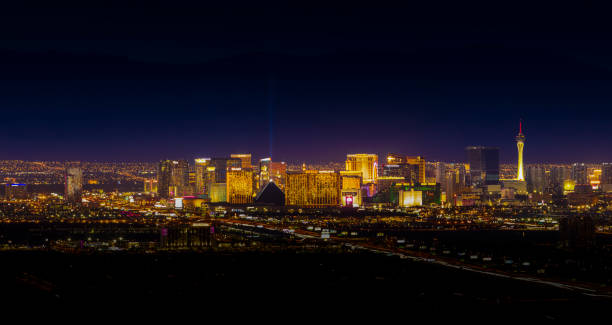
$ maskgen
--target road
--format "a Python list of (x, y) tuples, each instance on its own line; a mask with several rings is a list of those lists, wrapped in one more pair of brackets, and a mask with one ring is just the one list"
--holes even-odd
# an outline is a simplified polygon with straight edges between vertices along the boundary
[[(398, 248), (390, 248), (364, 243), (357, 243), (350, 239), (332, 236), (327, 240), (331, 240), (360, 249), (367, 250), (378, 253), (389, 254), (404, 259), (409, 259), (418, 262), (436, 264), (445, 267), (497, 277), (522, 281), (574, 291), (588, 296), (609, 298), (612, 299), (612, 295), (608, 292), (603, 292), (584, 286), (553, 281), (526, 276), (518, 276), (500, 271), (495, 271), (487, 270), (474, 266), (464, 264), (454, 260), (444, 258), (429, 256), (418, 256), (413, 252)], [(230, 225), (249, 225), (253, 227), (252, 230), (261, 229), (273, 230), (285, 233), (287, 229), (270, 224), (245, 220), (222, 219), (217, 221)], [(318, 232), (307, 231), (299, 229), (295, 229), (293, 234), (302, 238), (313, 238), (323, 240)]]

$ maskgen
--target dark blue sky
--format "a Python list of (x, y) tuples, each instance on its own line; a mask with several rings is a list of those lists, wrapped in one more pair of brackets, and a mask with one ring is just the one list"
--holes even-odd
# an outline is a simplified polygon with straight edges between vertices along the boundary
[(584, 5), (569, 7), (467, 6), (436, 2), (429, 7), (422, 5), (338, 6), (310, 3), (308, 7), (258, 3), (179, 6), (146, 1), (141, 5), (127, 6), (108, 2), (55, 5), (30, 3), (4, 7), (0, 19), (0, 106), (3, 124), (0, 134), (0, 159), (63, 160), (150, 160), (202, 156), (220, 156), (235, 152), (251, 152), (257, 158), (272, 154), (275, 160), (298, 161), (342, 160), (347, 152), (395, 152), (425, 156), (430, 160), (463, 161), (465, 145), (500, 146), (502, 162), (515, 161), (515, 138), (519, 117), (525, 120), (526, 162), (612, 161), (612, 41), (606, 11)]

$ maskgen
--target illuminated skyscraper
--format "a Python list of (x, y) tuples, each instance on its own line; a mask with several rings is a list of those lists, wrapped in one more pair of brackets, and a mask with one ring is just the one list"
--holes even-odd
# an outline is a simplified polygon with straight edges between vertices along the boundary
[(273, 182), (282, 190), (284, 189), (285, 180), (286, 178), (287, 166), (285, 162), (272, 162), (270, 166), (270, 181)]
[(420, 156), (405, 156), (397, 154), (389, 153), (386, 159), (386, 163), (383, 167), (383, 176), (394, 177), (404, 177), (406, 181), (424, 183), (426, 182), (426, 163), (424, 157)]
[(286, 200), (286, 205), (310, 207), (340, 206), (340, 197), (341, 185), (340, 174), (333, 171), (322, 171), (308, 170), (301, 172), (291, 172), (287, 173), (285, 190)]
[(161, 160), (158, 165), (157, 178), (158, 184), (157, 191), (159, 196), (163, 198), (169, 198), (170, 196), (169, 192), (170, 190), (171, 172), (173, 164), (172, 165), (172, 160)]
[(157, 191), (159, 196), (163, 198), (168, 198), (182, 196), (190, 194), (189, 179), (189, 163), (185, 160), (161, 160), (158, 166), (157, 183)]
[(271, 158), (262, 158), (264, 159), (260, 159), (259, 166), (259, 188), (263, 188), (270, 180), (270, 179), (272, 160)]
[(231, 158), (236, 158), (241, 160), (241, 168), (252, 168), (251, 159), (251, 154), (231, 154)]
[(169, 193), (175, 197), (178, 197), (192, 194), (189, 188), (189, 165), (187, 160), (173, 160), (172, 163), (171, 175), (170, 184), (171, 193)]
[(233, 167), (228, 169), (227, 174), (227, 188), (226, 192), (227, 202), (234, 204), (247, 204), (253, 202), (253, 170), (239, 167)]
[(348, 154), (346, 162), (346, 171), (358, 171), (362, 172), (363, 183), (376, 183), (378, 176), (378, 155), (374, 154)]
[(144, 193), (149, 194), (157, 194), (158, 192), (158, 181), (155, 179), (145, 179), (144, 182)]
[(83, 181), (83, 172), (81, 168), (75, 167), (67, 167), (65, 174), (65, 197), (67, 201), (74, 202), (81, 202), (82, 189)]
[(518, 153), (518, 161), (517, 176), (517, 180), (522, 181), (526, 180), (525, 179), (524, 175), (523, 158), (523, 151), (525, 139), (524, 133), (523, 135), (522, 130), (522, 122), (520, 122), (519, 125), (519, 133), (516, 138)]
[(416, 181), (423, 184), (426, 183), (426, 162), (423, 156), (409, 156), (407, 157), (406, 158), (406, 163), (418, 166), (417, 171), (418, 169), (418, 173)]
[(287, 166), (285, 162), (273, 162), (271, 158), (265, 158), (260, 160), (259, 169), (258, 182), (259, 180), (258, 188), (262, 189), (270, 182), (274, 182), (282, 190), (284, 189), (285, 179), (287, 170)]
[(205, 178), (207, 169), (210, 165), (211, 158), (196, 158), (195, 161), (195, 171), (196, 175), (195, 184), (195, 194), (204, 194), (206, 191), (206, 187)]

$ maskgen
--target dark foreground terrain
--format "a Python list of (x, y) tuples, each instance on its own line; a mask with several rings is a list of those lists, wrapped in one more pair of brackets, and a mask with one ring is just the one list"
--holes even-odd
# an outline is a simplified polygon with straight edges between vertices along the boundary
[(149, 254), (117, 253), (74, 254), (35, 251), (0, 252), (0, 277), (1, 295), (5, 306), (16, 305), (58, 307), (85, 305), (103, 310), (120, 306), (146, 306), (149, 311), (154, 307), (192, 309), (194, 305), (211, 315), (225, 314), (242, 317), (289, 314), (300, 317), (346, 320), (366, 317), (380, 319), (391, 317), (502, 320), (578, 319), (593, 318), (606, 314), (612, 305), (612, 300), (563, 289), (513, 280), (504, 279), (366, 252), (346, 253), (285, 251), (272, 253), (245, 252), (241, 253), (186, 252)]

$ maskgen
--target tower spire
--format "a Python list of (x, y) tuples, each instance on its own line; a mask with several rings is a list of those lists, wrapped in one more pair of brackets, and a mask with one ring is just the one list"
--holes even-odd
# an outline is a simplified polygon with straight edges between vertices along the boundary
[(524, 133), (523, 135), (522, 130), (522, 119), (520, 119), (519, 122), (519, 133), (516, 137), (517, 147), (518, 153), (517, 180), (524, 181), (524, 176), (523, 155), (523, 151), (525, 139)]

